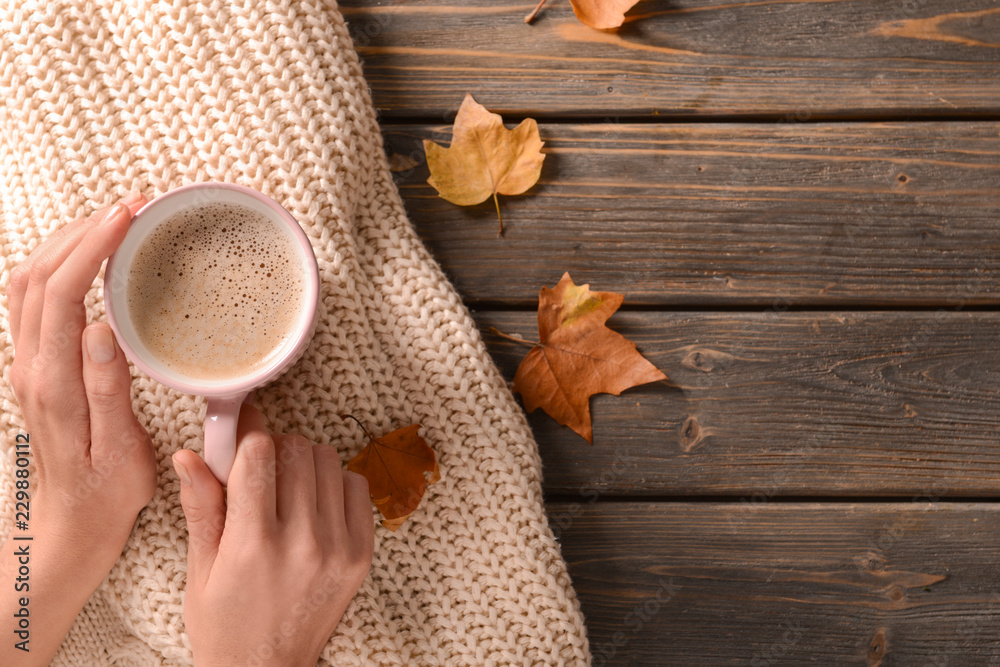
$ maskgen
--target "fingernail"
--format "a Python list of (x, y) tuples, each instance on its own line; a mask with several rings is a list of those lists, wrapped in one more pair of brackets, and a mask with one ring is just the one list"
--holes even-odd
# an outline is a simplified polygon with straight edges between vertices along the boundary
[(181, 482), (184, 486), (191, 486), (191, 480), (190, 475), (186, 467), (182, 464), (174, 457), (171, 458), (176, 472)]
[(123, 203), (118, 203), (111, 208), (102, 219), (100, 224), (109, 224), (118, 219), (123, 212), (127, 210), (127, 208)]
[(132, 191), (121, 200), (121, 203), (127, 206), (136, 203), (140, 201), (142, 197), (141, 193), (136, 191)]
[(92, 362), (103, 364), (108, 363), (114, 360), (116, 355), (115, 344), (110, 329), (104, 326), (98, 326), (85, 329), (85, 336), (87, 349), (89, 357)]

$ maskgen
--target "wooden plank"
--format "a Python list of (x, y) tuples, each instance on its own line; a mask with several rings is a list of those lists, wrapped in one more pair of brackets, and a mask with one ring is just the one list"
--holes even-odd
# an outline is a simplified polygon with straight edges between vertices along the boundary
[[(529, 417), (543, 457), (546, 492), (584, 499), (608, 495), (732, 495), (751, 503), (778, 496), (891, 496), (908, 497), (994, 496), (1000, 494), (1000, 312), (810, 312), (706, 313), (620, 312), (610, 320), (611, 327), (637, 343), (639, 351), (670, 377), (675, 386), (656, 383), (632, 389), (619, 397), (601, 395), (591, 399), (595, 442), (591, 445), (538, 410)], [(536, 316), (529, 312), (476, 312), (491, 354), (506, 378), (511, 379), (528, 348), (488, 333), (490, 325), (509, 334), (537, 340)]]
[(905, 3), (873, 3), (867, 0), (730, 2), (725, 0), (646, 1), (631, 10), (628, 23), (617, 31), (596, 31), (577, 22), (568, 2), (550, 2), (534, 25), (524, 25), (523, 18), (536, 3), (500, 4), (486, 0), (440, 0), (426, 1), (346, 0), (339, 3), (362, 59), (374, 100), (383, 117), (443, 117), (455, 110), (467, 91), (492, 109), (515, 115), (608, 118), (619, 116), (787, 118), (802, 120), (822, 118), (989, 114), (1000, 112), (1000, 9), (990, 0), (921, 0)]
[(750, 510), (733, 503), (602, 503), (578, 506), (552, 502), (547, 508), (557, 529), (586, 618), (595, 666), (732, 665), (985, 665), (1000, 662), (1000, 644), (995, 640), (1000, 622), (1000, 507), (993, 504), (770, 504)]
[(386, 136), (389, 153), (420, 163), (396, 175), (408, 211), (419, 232), (466, 300), (524, 306), (534, 301), (541, 286), (554, 284), (566, 269), (578, 280), (628, 294), (629, 304), (759, 306), (944, 306), (1000, 303), (1000, 123), (959, 123), (901, 124), (542, 125), (547, 155), (539, 185), (522, 197), (501, 197), (506, 234), (499, 240), (493, 201), (465, 209), (446, 202), (427, 183), (421, 138), (450, 142), (448, 127), (388, 127)]

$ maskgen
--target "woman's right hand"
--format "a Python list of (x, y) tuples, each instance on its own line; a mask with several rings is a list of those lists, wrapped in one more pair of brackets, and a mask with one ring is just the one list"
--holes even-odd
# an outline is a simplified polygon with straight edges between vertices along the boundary
[(342, 468), (336, 448), (314, 444), (297, 435), (269, 435), (260, 412), (245, 403), (239, 417), (237, 454), (226, 492), (200, 457), (189, 449), (174, 453), (173, 461), (181, 483), (181, 501), (189, 532), (187, 588), (184, 605), (185, 622), (197, 667), (240, 664), (279, 665), (315, 665), (321, 652), (369, 570), (373, 553), (374, 523), (366, 479)]

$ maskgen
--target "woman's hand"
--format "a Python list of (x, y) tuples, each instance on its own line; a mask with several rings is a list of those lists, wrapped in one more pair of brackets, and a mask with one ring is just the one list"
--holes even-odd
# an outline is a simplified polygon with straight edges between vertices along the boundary
[[(120, 555), (139, 511), (151, 500), (156, 484), (156, 458), (148, 436), (131, 410), (130, 375), (127, 362), (106, 323), (87, 326), (84, 299), (105, 260), (117, 249), (127, 232), (132, 214), (147, 201), (138, 193), (87, 218), (70, 223), (39, 246), (12, 272), (7, 291), (10, 329), (16, 352), (9, 376), (29, 433), (30, 455), (36, 463), (27, 533), (32, 538), (31, 579), (32, 649), (30, 662), (6, 660), (10, 642), (3, 642), (0, 659), (3, 664), (46, 664), (80, 609)], [(9, 563), (7, 547), (0, 562), (0, 589), (14, 591), (7, 580), (18, 567)], [(14, 594), (2, 596), (1, 618), (10, 619), (5, 606)]]
[(142, 195), (131, 195), (118, 205), (66, 226), (37, 248), (12, 274), (8, 290), (9, 319), (16, 355), (9, 375), (30, 435), (31, 450), (37, 466), (37, 488), (31, 501), (33, 525), (74, 532), (82, 541), (81, 547), (102, 547), (119, 555), (138, 513), (151, 500), (156, 484), (155, 456), (149, 437), (132, 412), (129, 366), (108, 325), (98, 322), (87, 327), (84, 299), (105, 260), (117, 249), (127, 232), (132, 214), (146, 202)]
[(201, 458), (190, 450), (180, 450), (172, 458), (181, 482), (181, 501), (189, 529), (188, 572), (184, 616), (197, 667), (242, 664), (293, 666), (314, 664), (368, 571), (373, 554), (374, 526), (367, 482), (362, 476), (342, 470), (338, 452), (330, 446), (313, 444), (300, 436), (268, 434), (261, 414), (249, 405), (242, 406), (237, 434), (238, 450), (226, 494)]

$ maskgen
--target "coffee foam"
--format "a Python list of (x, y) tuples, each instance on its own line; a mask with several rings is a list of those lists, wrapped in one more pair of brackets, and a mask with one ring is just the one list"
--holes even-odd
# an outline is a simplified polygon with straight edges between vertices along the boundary
[(296, 331), (305, 298), (305, 274), (292, 235), (266, 216), (246, 206), (228, 203), (214, 203), (183, 210), (161, 223), (140, 246), (132, 260), (127, 287), (128, 312), (135, 331), (148, 350), (171, 370), (194, 379), (225, 380), (248, 376), (266, 365)]

